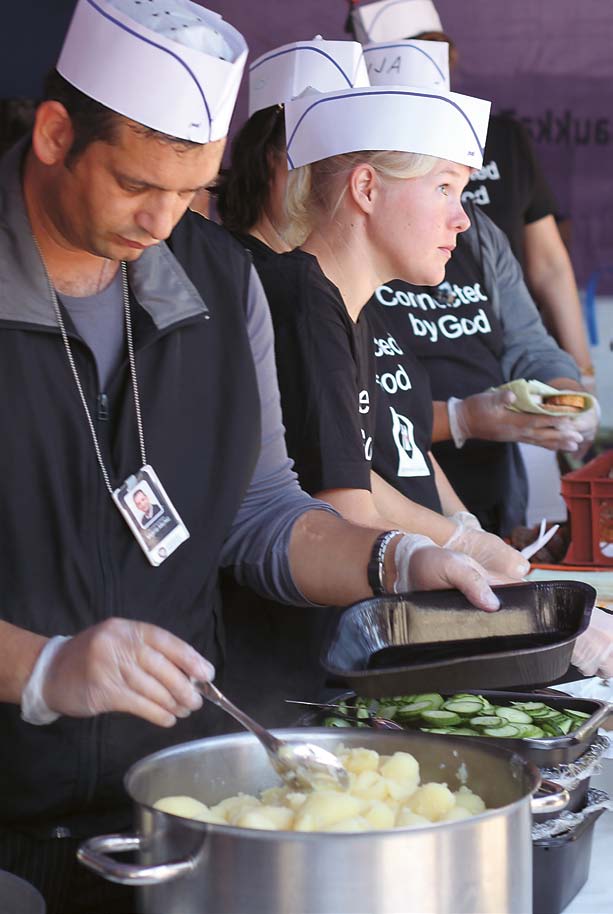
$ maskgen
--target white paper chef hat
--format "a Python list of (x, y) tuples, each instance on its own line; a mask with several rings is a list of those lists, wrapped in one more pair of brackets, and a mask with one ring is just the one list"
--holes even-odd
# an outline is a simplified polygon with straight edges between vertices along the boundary
[(456, 93), (440, 92), (427, 88), (396, 86), (378, 87), (374, 86), (299, 98), (288, 102), (285, 107), (288, 165), (294, 168), (339, 154), (365, 150), (387, 150), (425, 154), (477, 168), (481, 168), (489, 118), (490, 102)]
[(413, 39), (407, 41), (387, 42), (372, 44), (364, 46), (364, 56), (371, 85), (390, 85), (427, 86), (445, 91), (450, 91), (449, 58), (449, 46), (446, 42), (428, 41)]
[(363, 43), (390, 41), (409, 37), (430, 31), (443, 31), (441, 22), (432, 0), (378, 0), (380, 1), (356, 7), (351, 14), (356, 37)]
[(278, 47), (255, 60), (249, 67), (249, 115), (264, 108), (285, 102), (300, 95), (308, 89), (324, 92), (369, 85), (362, 47), (357, 41), (328, 41), (317, 37), (311, 41), (297, 42)]
[(80, 91), (114, 111), (148, 127), (172, 136), (203, 144), (226, 136), (236, 99), (247, 54), (247, 46), (241, 34), (216, 14), (189, 0), (78, 0), (57, 66), (59, 73)]

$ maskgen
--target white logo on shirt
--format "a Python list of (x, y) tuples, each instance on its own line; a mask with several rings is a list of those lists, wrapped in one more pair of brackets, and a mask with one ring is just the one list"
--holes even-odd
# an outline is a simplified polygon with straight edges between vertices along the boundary
[(381, 375), (376, 374), (376, 381), (389, 396), (395, 394), (399, 391), (409, 391), (412, 387), (410, 379), (402, 364), (398, 363), (396, 372), (386, 372)]
[(358, 399), (358, 409), (360, 414), (365, 414), (369, 413), (370, 408), (369, 395), (368, 391), (364, 389), (359, 392)]
[(423, 454), (415, 442), (413, 423), (406, 417), (398, 413), (391, 406), (389, 407), (392, 417), (392, 434), (398, 453), (398, 463), (397, 476), (402, 477), (429, 476), (430, 472)]
[[(471, 182), (497, 181), (501, 179), (501, 175), (496, 160), (491, 160), (479, 170), (474, 172), (470, 177)], [(461, 202), (472, 201), (482, 206), (490, 203), (491, 201), (487, 188), (483, 183), (474, 190), (466, 190), (462, 193)]]
[[(457, 309), (466, 304), (489, 300), (487, 295), (483, 292), (479, 283), (461, 286), (444, 281), (438, 288), (443, 292), (453, 294), (444, 300), (438, 300), (427, 292), (416, 293), (403, 289), (396, 290), (385, 284), (377, 288), (375, 295), (380, 304), (389, 307), (402, 306), (427, 311)], [(388, 342), (394, 338), (389, 337)]]
[(474, 318), (460, 318), (452, 314), (443, 315), (436, 320), (429, 320), (418, 318), (412, 313), (408, 315), (414, 335), (418, 337), (426, 337), (433, 343), (437, 343), (439, 336), (448, 339), (456, 339), (462, 336), (470, 336), (478, 333), (486, 334), (491, 332), (491, 326), (484, 310), (480, 308)]
[(367, 437), (365, 430), (361, 428), (361, 432), (364, 444), (364, 453), (366, 461), (372, 461), (373, 443), (372, 435)]

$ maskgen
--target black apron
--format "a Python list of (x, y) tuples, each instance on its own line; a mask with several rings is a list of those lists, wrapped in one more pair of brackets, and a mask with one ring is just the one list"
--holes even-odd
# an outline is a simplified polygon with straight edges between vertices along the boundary
[(377, 401), (375, 442), (373, 450), (373, 469), (379, 476), (412, 501), (438, 512), (442, 511), (429, 452), (432, 441), (433, 407), (429, 376), (424, 366), (406, 344), (406, 316), (403, 309), (394, 307), (386, 308), (374, 295), (366, 307), (366, 315), (372, 331), (376, 367)]

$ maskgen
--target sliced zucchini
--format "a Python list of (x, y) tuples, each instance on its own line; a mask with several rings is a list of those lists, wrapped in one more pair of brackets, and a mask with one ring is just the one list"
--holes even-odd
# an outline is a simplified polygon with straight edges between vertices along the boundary
[(483, 733), (488, 736), (503, 738), (516, 738), (520, 736), (520, 727), (509, 724), (505, 724), (500, 727), (488, 728), (484, 729)]
[(329, 716), (324, 719), (323, 725), (327, 727), (351, 727), (353, 726), (352, 722), (346, 719), (339, 717), (335, 717)]
[(547, 709), (545, 704), (541, 702), (510, 702), (511, 706), (523, 711), (530, 713), (532, 716), (532, 712), (543, 710)]
[(414, 702), (410, 704), (399, 706), (397, 709), (396, 719), (400, 721), (417, 718), (421, 716), (423, 711), (433, 710), (430, 701), (423, 701), (419, 702)]
[(377, 716), (389, 720), (393, 720), (398, 711), (397, 705), (387, 704), (380, 704), (376, 712)]
[(563, 709), (565, 714), (571, 717), (577, 718), (578, 720), (588, 719), (591, 715), (587, 713), (579, 711), (568, 709)]
[(484, 715), (482, 716), (478, 716), (470, 719), (470, 725), (479, 729), (491, 728), (492, 729), (503, 726), (503, 720), (495, 715), (490, 715), (488, 716)]
[(477, 716), (481, 713), (482, 706), (481, 702), (465, 699), (450, 699), (444, 703), (443, 708), (445, 710), (451, 711), (463, 717), (470, 717)]
[(452, 727), (461, 723), (461, 717), (456, 713), (446, 710), (432, 709), (434, 710), (424, 710), (421, 715), (422, 719), (428, 723), (440, 727)]
[(534, 725), (521, 725), (520, 728), (520, 738), (529, 738), (534, 739), (543, 738), (545, 735), (544, 731), (539, 727)]
[(532, 724), (532, 717), (524, 711), (515, 708), (501, 707), (496, 707), (496, 716), (504, 720), (514, 724)]
[(436, 710), (441, 709), (445, 701), (442, 695), (435, 693), (425, 693), (423, 694), (419, 694), (414, 697), (414, 702), (419, 702), (426, 701), (430, 702), (432, 710)]

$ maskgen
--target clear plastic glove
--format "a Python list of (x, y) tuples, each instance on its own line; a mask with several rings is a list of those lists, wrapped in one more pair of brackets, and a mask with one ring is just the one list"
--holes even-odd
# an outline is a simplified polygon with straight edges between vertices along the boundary
[(504, 543), (502, 539), (496, 535), (460, 524), (456, 528), (443, 547), (466, 554), (473, 559), (490, 574), (500, 578), (500, 583), (504, 583), (506, 578), (512, 581), (520, 581), (529, 573), (530, 564), (518, 551)]
[(527, 443), (553, 450), (577, 451), (584, 439), (575, 419), (514, 412), (505, 408), (517, 399), (511, 390), (493, 390), (473, 395), (462, 400), (452, 397), (447, 402), (450, 428), (455, 445), (459, 448), (469, 439)]
[(573, 419), (573, 424), (575, 428), (582, 436), (584, 440), (582, 445), (578, 448), (578, 452), (577, 456), (583, 456), (589, 449), (596, 435), (600, 423), (601, 415), (601, 410), (598, 401), (595, 400), (593, 408)]
[(456, 588), (461, 591), (474, 606), (485, 611), (496, 611), (499, 607), (499, 602), (489, 585), (486, 573), (480, 565), (468, 556), (435, 545), (428, 537), (417, 534), (405, 534), (397, 543), (394, 554), (396, 573), (394, 592), (405, 593), (413, 591)]
[(577, 638), (572, 655), (572, 662), (585, 676), (592, 676), (597, 675), (603, 678), (613, 677), (613, 616), (596, 607), (592, 613), (588, 629)]
[(446, 515), (447, 519), (451, 521), (458, 526), (464, 527), (469, 529), (480, 530), (482, 529), (481, 525), (477, 517), (472, 513), (465, 511), (459, 511), (450, 515)]
[(59, 714), (77, 717), (89, 717), (102, 713), (115, 711), (133, 714), (160, 726), (171, 727), (178, 717), (185, 717), (202, 706), (202, 698), (191, 685), (190, 678), (212, 680), (215, 671), (211, 664), (186, 643), (166, 630), (150, 624), (117, 618), (113, 618), (85, 630), (62, 644), (49, 665), (42, 684), (42, 696), (48, 708)]

